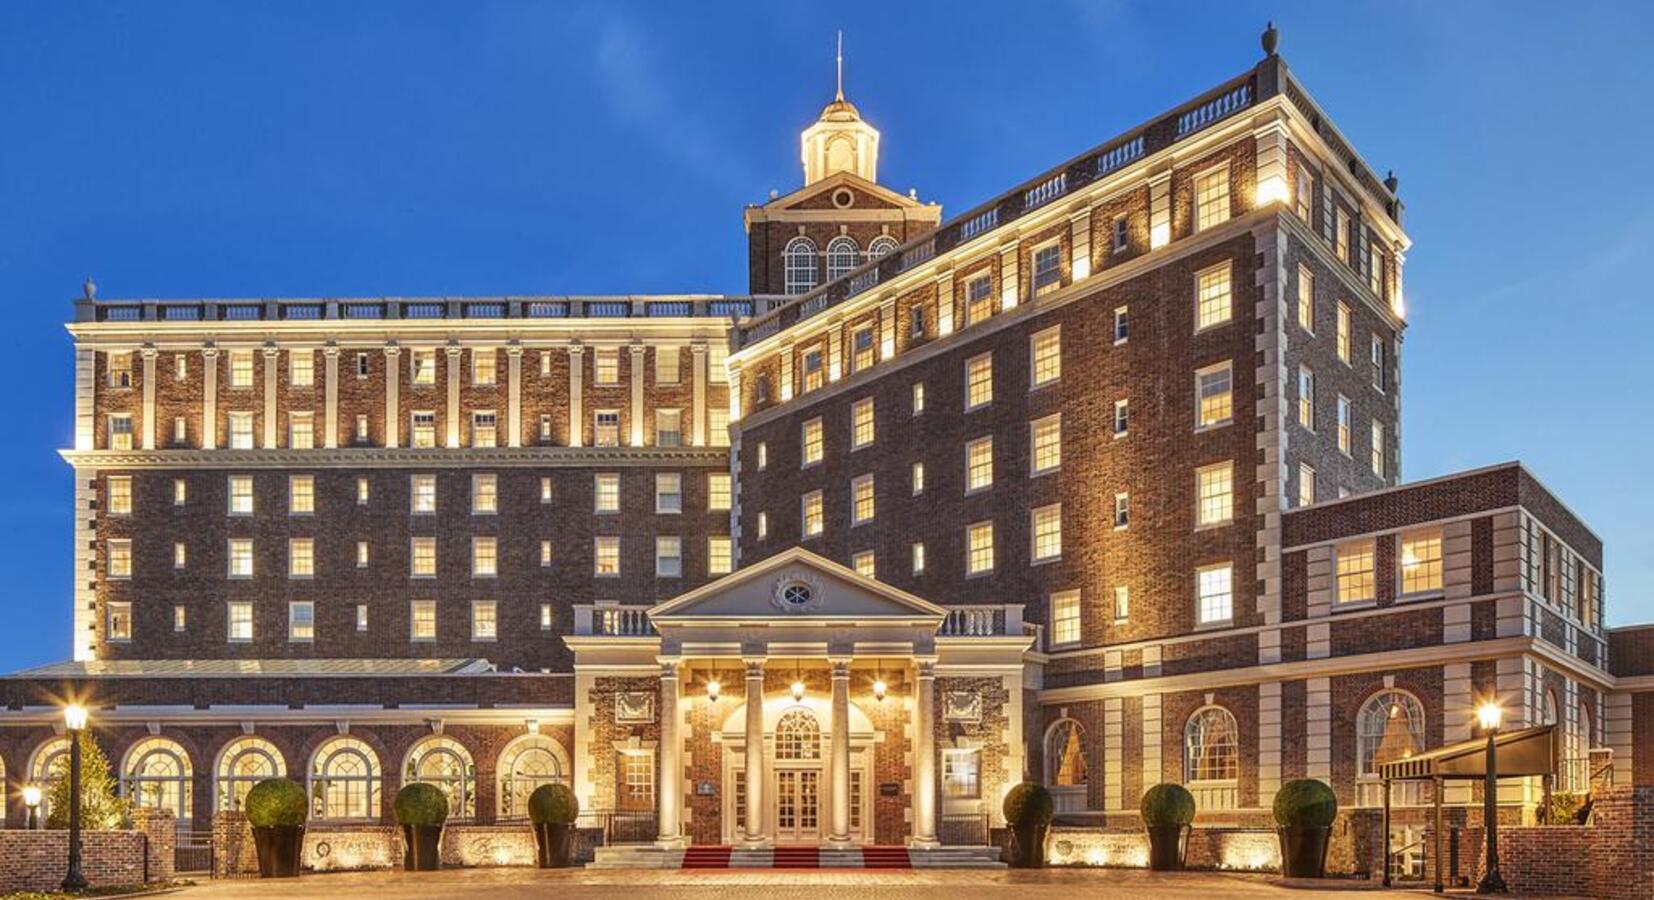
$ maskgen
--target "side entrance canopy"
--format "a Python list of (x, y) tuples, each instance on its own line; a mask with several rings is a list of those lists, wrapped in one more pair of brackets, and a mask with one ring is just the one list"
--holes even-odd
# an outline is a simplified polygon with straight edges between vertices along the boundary
[[(1423, 754), (1378, 763), (1378, 775), (1383, 781), (1485, 779), (1487, 775), (1487, 739), (1483, 737), (1460, 742)], [(1543, 725), (1495, 735), (1497, 768), (1496, 777), (1503, 778), (1553, 775), (1555, 770), (1556, 752), (1556, 725)]]

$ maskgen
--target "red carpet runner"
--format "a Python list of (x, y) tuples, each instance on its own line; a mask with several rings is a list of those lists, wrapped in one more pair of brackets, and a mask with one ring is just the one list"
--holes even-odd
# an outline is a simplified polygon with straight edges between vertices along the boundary
[(812, 846), (783, 846), (765, 850), (741, 851), (738, 859), (733, 859), (735, 852), (731, 846), (692, 846), (685, 851), (681, 867), (685, 870), (716, 870), (736, 868), (810, 869), (833, 868), (894, 869), (911, 869), (913, 864), (906, 848), (899, 846), (866, 846), (846, 851), (829, 851), (833, 858), (827, 866), (823, 865), (820, 848)]
[(728, 846), (692, 846), (685, 853), (681, 867), (685, 869), (728, 869), (730, 865), (730, 857), (733, 849)]

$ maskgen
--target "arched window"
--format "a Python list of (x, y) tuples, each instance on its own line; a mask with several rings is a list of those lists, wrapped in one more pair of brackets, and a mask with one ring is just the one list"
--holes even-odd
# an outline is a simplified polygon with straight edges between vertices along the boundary
[(164, 809), (171, 812), (180, 823), (191, 819), (193, 806), (191, 766), (187, 752), (176, 742), (163, 737), (150, 737), (139, 742), (128, 750), (121, 771), (121, 793), (137, 807)]
[(832, 281), (850, 272), (860, 264), (861, 258), (858, 245), (852, 238), (842, 235), (833, 239), (827, 246), (827, 280)]
[(1225, 708), (1210, 706), (1196, 711), (1189, 719), (1185, 729), (1184, 782), (1231, 781), (1238, 779), (1238, 729), (1235, 718)]
[(1423, 707), (1413, 695), (1405, 691), (1386, 689), (1374, 694), (1362, 705), (1357, 718), (1357, 774), (1364, 776), (1377, 776), (1377, 764), (1407, 758), (1423, 751), (1425, 747), (1425, 723)]
[(818, 265), (816, 245), (810, 239), (800, 236), (789, 241), (784, 251), (784, 267), (785, 293), (792, 295), (805, 293), (813, 289), (818, 283)]
[(868, 254), (869, 259), (878, 259), (887, 255), (898, 247), (898, 243), (896, 239), (888, 235), (881, 235), (873, 240), (869, 245)]
[(1558, 713), (1559, 707), (1554, 692), (1547, 690), (1542, 693), (1540, 700), (1540, 708), (1538, 712), (1538, 725), (1555, 725), (1559, 723)]
[(346, 736), (339, 736), (326, 741), (315, 751), (310, 764), (309, 789), (312, 800), (312, 817), (321, 820), (361, 819), (377, 819), (380, 811), (380, 777), (379, 762), (373, 749), (360, 740)]
[(775, 759), (780, 760), (815, 760), (821, 758), (821, 730), (815, 716), (806, 709), (796, 708), (783, 714), (777, 724), (775, 732)]
[(69, 743), (67, 737), (60, 736), (44, 741), (31, 755), (27, 770), (29, 782), (42, 788), (42, 799), (39, 814), (43, 822), (48, 817), (51, 791), (51, 786), (59, 779), (66, 775), (69, 761)]
[(501, 752), (497, 768), (499, 777), (498, 814), (502, 819), (527, 816), (527, 799), (537, 787), (551, 783), (568, 783), (566, 753), (556, 741), (543, 735), (531, 734), (516, 739)]
[(1084, 728), (1077, 720), (1063, 719), (1054, 724), (1048, 731), (1045, 742), (1045, 761), (1046, 785), (1052, 787), (1068, 787), (1083, 786), (1088, 783), (1088, 768), (1083, 749)]
[(451, 737), (433, 735), (417, 743), (409, 752), (404, 768), (403, 783), (424, 782), (438, 787), (447, 796), (450, 817), (468, 819), (475, 817), (475, 785), (476, 769), (471, 756), (465, 747)]
[(221, 811), (241, 809), (246, 796), (254, 784), (269, 778), (286, 777), (285, 765), (280, 751), (270, 742), (259, 737), (245, 736), (228, 743), (221, 753), (216, 771), (216, 792), (215, 809)]
[(1578, 731), (1579, 739), (1584, 749), (1588, 750), (1597, 744), (1594, 729), (1594, 717), (1592, 712), (1591, 705), (1588, 701), (1581, 701), (1579, 712), (1579, 727)]

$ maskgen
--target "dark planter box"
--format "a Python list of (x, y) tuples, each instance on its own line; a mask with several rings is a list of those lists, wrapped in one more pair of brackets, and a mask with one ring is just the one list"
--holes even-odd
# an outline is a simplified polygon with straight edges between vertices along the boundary
[(570, 866), (570, 851), (573, 826), (568, 824), (541, 823), (532, 826), (537, 846), (537, 865), (541, 868), (563, 868)]
[(440, 848), (443, 826), (439, 825), (401, 825), (404, 847), (403, 868), (408, 871), (428, 871), (441, 869)]
[(305, 826), (256, 826), (252, 828), (260, 877), (265, 878), (297, 877), (300, 873)]
[(1278, 829), (1281, 853), (1282, 873), (1285, 877), (1306, 878), (1324, 878), (1326, 858), (1330, 843), (1331, 827), (1284, 827)]
[(1150, 842), (1149, 869), (1157, 871), (1181, 870), (1184, 866), (1185, 853), (1190, 826), (1178, 824), (1145, 826)]
[(1041, 868), (1045, 865), (1047, 837), (1049, 829), (1047, 824), (1015, 825), (1008, 828), (1008, 842), (1006, 854), (1006, 863), (1013, 868)]

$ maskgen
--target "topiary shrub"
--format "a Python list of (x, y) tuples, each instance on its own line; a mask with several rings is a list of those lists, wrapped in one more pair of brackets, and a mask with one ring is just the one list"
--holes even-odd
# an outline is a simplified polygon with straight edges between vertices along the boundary
[(309, 803), (304, 789), (293, 781), (283, 778), (273, 778), (258, 782), (248, 793), (243, 805), (249, 823), (255, 827), (290, 827), (303, 826), (307, 819)]
[(1046, 825), (1052, 820), (1054, 812), (1053, 800), (1048, 790), (1040, 784), (1029, 782), (1016, 784), (1007, 794), (1002, 807), (1006, 822), (1011, 825)]
[(1290, 828), (1326, 828), (1332, 825), (1336, 817), (1338, 807), (1336, 797), (1332, 789), (1324, 782), (1314, 779), (1296, 779), (1286, 783), (1278, 790), (1273, 802), (1273, 815), (1279, 826)]
[(1193, 821), (1196, 811), (1195, 802), (1191, 793), (1179, 784), (1161, 783), (1152, 787), (1144, 793), (1140, 805), (1140, 814), (1146, 826), (1188, 825)]
[(539, 786), (530, 796), (527, 803), (529, 819), (534, 824), (547, 824), (564, 825), (571, 824), (577, 819), (579, 812), (578, 802), (571, 790), (566, 786), (555, 782)]
[(415, 782), (406, 785), (399, 790), (394, 801), (394, 814), (398, 824), (414, 826), (441, 826), (449, 815), (449, 804), (443, 792), (435, 786), (427, 783)]

